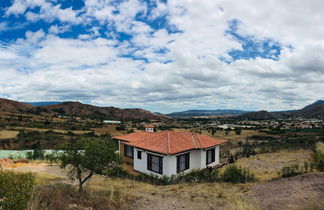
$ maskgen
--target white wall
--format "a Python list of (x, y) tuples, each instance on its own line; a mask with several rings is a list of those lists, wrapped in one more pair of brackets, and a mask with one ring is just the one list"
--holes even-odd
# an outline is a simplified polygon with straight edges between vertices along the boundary
[[(177, 174), (177, 156), (179, 155), (189, 153), (187, 152), (181, 153), (175, 155), (169, 156), (164, 156), (160, 154), (156, 154), (152, 152), (143, 151), (143, 150), (136, 148), (134, 148), (134, 169), (137, 171), (142, 172), (148, 174), (152, 174), (160, 176), (164, 175), (169, 176)], [(182, 172), (184, 173), (188, 172), (194, 169), (202, 169), (207, 167), (206, 164), (206, 151), (204, 150), (193, 150), (188, 152), (191, 153), (189, 154), (190, 160), (189, 169), (188, 169)], [(147, 153), (148, 153), (159, 156), (163, 156), (163, 175), (147, 170)], [(215, 146), (215, 162), (212, 163), (207, 166), (214, 166), (218, 164), (219, 164), (219, 146)], [(141, 160), (137, 158), (137, 150), (142, 151), (142, 158)]]

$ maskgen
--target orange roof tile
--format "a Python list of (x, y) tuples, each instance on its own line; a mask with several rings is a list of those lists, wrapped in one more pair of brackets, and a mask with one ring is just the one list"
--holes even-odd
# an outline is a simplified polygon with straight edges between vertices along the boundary
[(129, 145), (159, 153), (164, 154), (174, 154), (179, 153), (185, 151), (196, 149), (204, 149), (224, 143), (226, 140), (217, 139), (212, 137), (195, 133), (178, 131), (163, 131), (161, 132), (136, 132), (115, 137), (117, 139), (124, 141)]

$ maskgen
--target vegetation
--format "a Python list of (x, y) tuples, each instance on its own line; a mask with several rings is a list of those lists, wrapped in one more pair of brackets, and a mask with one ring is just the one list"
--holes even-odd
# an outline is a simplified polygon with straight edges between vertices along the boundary
[(83, 184), (87, 181), (96, 173), (101, 174), (105, 170), (116, 167), (119, 162), (119, 158), (117, 153), (116, 155), (116, 148), (114, 143), (109, 139), (97, 139), (85, 138), (66, 144), (66, 145), (62, 154), (60, 155), (59, 159), (61, 162), (61, 167), (65, 168), (70, 165), (70, 177), (72, 180), (77, 179), (79, 184), (79, 192), (83, 192)]
[(324, 143), (318, 143), (314, 154), (314, 162), (316, 169), (320, 171), (324, 171)]
[(32, 150), (34, 151), (28, 151), (26, 154), (26, 158), (30, 160), (44, 160), (45, 156), (45, 154), (44, 150), (36, 149)]
[(5, 171), (0, 169), (0, 209), (7, 210), (13, 210), (11, 209), (20, 210), (25, 210), (27, 207), (30, 198), (32, 194), (33, 187), (34, 181), (34, 176), (30, 173), (16, 173), (9, 171)]
[(41, 185), (37, 186), (29, 204), (28, 208), (33, 210), (54, 209), (71, 209), (73, 206), (73, 209), (120, 209), (121, 207), (119, 203), (111, 199), (112, 195), (110, 190), (92, 191), (81, 193), (77, 192), (74, 187), (68, 184), (61, 183), (57, 183), (52, 185), (50, 184)]
[(242, 183), (255, 181), (254, 175), (247, 169), (233, 165), (228, 167), (223, 174), (218, 171), (220, 170), (213, 168), (209, 167), (199, 170), (194, 170), (188, 173), (182, 174), (175, 176), (168, 177), (168, 176), (159, 177), (154, 175), (143, 174), (135, 175), (131, 174), (127, 171), (119, 167), (109, 170), (104, 171), (104, 175), (112, 177), (126, 178), (151, 184), (158, 185), (167, 185), (183, 183), (195, 183), (218, 182), (223, 182)]
[(293, 165), (283, 167), (281, 170), (281, 177), (286, 178), (286, 177), (290, 177), (298, 175), (304, 173), (304, 172), (301, 167), (297, 164), (293, 164)]
[(244, 183), (248, 182), (255, 181), (255, 176), (247, 169), (234, 165), (229, 165), (225, 170), (222, 176), (222, 180), (226, 182), (239, 183)]

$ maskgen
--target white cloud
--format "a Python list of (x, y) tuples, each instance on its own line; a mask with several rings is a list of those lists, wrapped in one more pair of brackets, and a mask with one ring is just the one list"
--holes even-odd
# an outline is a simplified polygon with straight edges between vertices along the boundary
[[(79, 23), (91, 25), (95, 21), (99, 22), (86, 33), (79, 34), (78, 38), (60, 38), (58, 34), (70, 29), (69, 25), (65, 27), (52, 25), (47, 35), (44, 31), (27, 32), (25, 39), (19, 39), (4, 48), (0, 48), (0, 93), (10, 94), (12, 98), (27, 101), (60, 100), (76, 100), (89, 101), (97, 105), (136, 106), (147, 108), (157, 107), (163, 111), (201, 107), (206, 108), (230, 108), (278, 110), (299, 108), (306, 104), (323, 97), (324, 81), (324, 28), (319, 26), (324, 22), (323, 5), (320, 1), (263, 1), (251, 0), (241, 1), (229, 0), (223, 1), (205, 0), (200, 2), (180, 0), (171, 0), (166, 4), (159, 2), (158, 7), (149, 13), (148, 5), (142, 1), (130, 0), (117, 5), (107, 1), (87, 0), (82, 12), (69, 9), (63, 10), (47, 1), (38, 0), (16, 1), (5, 13), (15, 15), (24, 14), (27, 7), (41, 6), (40, 13), (27, 13), (27, 18), (33, 21), (41, 18), (49, 22), (56, 19), (73, 24)], [(259, 42), (263, 40), (270, 39), (281, 44), (282, 49), (278, 60), (272, 60), (259, 57), (248, 60), (232, 60), (227, 53), (233, 49), (242, 50), (242, 45), (225, 34), (230, 20), (234, 19), (241, 21), (237, 33), (251, 37)], [(160, 16), (167, 16), (169, 26), (181, 31), (181, 33), (169, 33), (167, 28), (155, 30), (146, 23), (133, 18), (140, 14), (152, 20)], [(117, 31), (133, 35), (130, 40), (119, 42), (115, 39), (115, 34), (108, 30), (112, 27)], [(99, 27), (103, 27), (111, 39), (100, 37)], [(220, 62), (219, 57), (225, 58), (232, 63)], [(137, 58), (121, 57), (131, 53)], [(149, 62), (137, 59), (144, 58)]]

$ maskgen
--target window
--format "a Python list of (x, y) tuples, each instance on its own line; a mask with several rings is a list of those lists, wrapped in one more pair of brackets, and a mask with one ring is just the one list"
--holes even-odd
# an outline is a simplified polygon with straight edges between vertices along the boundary
[(124, 154), (126, 157), (133, 158), (133, 146), (130, 146), (125, 144), (124, 147)]
[(215, 162), (215, 148), (213, 148), (206, 151), (206, 165), (210, 164), (211, 163)]
[(163, 159), (162, 157), (150, 154), (147, 154), (147, 169), (154, 172), (161, 174), (163, 174)]
[(181, 172), (185, 170), (189, 169), (189, 153), (188, 153), (181, 155), (177, 156), (177, 173)]
[(142, 152), (141, 151), (137, 151), (137, 159), (142, 159)]

